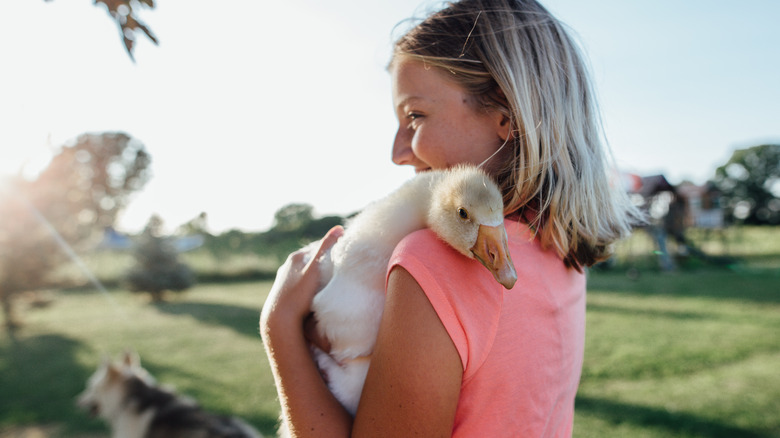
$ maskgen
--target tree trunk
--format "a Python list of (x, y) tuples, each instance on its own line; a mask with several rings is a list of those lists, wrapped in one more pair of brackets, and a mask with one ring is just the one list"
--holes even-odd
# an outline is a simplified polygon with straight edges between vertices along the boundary
[(163, 296), (164, 291), (156, 290), (155, 291), (151, 291), (150, 294), (154, 303), (160, 303), (164, 301)]
[(16, 317), (13, 306), (12, 294), (11, 292), (0, 289), (0, 302), (2, 306), (4, 316), (5, 324), (4, 324), (8, 332), (12, 332), (19, 328), (20, 324)]

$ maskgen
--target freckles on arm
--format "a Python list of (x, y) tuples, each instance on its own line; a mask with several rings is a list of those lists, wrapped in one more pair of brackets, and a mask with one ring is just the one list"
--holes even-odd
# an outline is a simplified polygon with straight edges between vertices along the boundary
[(354, 425), (353, 436), (401, 436), (450, 437), (452, 432), (463, 372), (459, 354), (425, 294), (411, 275), (402, 268), (396, 267), (391, 272), (388, 283), (388, 295), (377, 342)]
[(310, 261), (306, 262), (305, 251), (294, 252), (280, 269), (261, 313), (260, 330), (277, 387), (283, 418), (293, 437), (348, 437), (353, 419), (331, 394), (311, 356), (304, 332), (305, 321), (319, 282), (319, 267), (316, 262), (321, 254), (335, 243), (342, 230), (338, 227), (328, 232)]

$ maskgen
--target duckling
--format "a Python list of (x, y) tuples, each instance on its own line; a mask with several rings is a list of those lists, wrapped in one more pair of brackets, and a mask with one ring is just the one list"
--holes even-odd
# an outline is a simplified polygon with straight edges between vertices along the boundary
[(313, 353), (332, 393), (351, 414), (355, 414), (376, 339), (385, 299), (384, 287), (389, 260), (396, 245), (409, 233), (427, 227), (431, 229), (444, 241), (467, 257), (476, 259), (492, 273), (495, 280), (510, 290), (518, 278), (509, 253), (504, 225), (502, 196), (496, 184), (479, 168), (472, 166), (458, 166), (447, 170), (432, 170), (419, 174), (386, 197), (368, 206), (347, 225), (343, 235), (321, 261), (322, 277), (326, 283), (313, 299), (312, 309), (319, 333), (329, 340), (331, 348), (328, 354), (312, 346)]

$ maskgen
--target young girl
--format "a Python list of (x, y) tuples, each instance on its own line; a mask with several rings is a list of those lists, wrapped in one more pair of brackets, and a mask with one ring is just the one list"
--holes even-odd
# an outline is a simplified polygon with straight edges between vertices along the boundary
[[(582, 57), (561, 24), (534, 0), (464, 0), (452, 4), (423, 21), (397, 41), (389, 70), (392, 78), (393, 100), (399, 124), (393, 147), (393, 162), (414, 167), (417, 172), (450, 167), (460, 163), (480, 164), (497, 180), (503, 192), (510, 251), (519, 277), (515, 287), (509, 291), (494, 282), (479, 263), (454, 253), (428, 229), (409, 234), (396, 248), (388, 269), (385, 311), (357, 414), (353, 420), (330, 394), (308, 352), (305, 324), (319, 277), (316, 262), (303, 263), (303, 253), (292, 254), (280, 271), (261, 315), (261, 330), (281, 401), (283, 417), (295, 436), (550, 437), (571, 437), (575, 398), (583, 362), (585, 318), (585, 268), (609, 256), (609, 244), (628, 234), (635, 213), (624, 195), (611, 186), (607, 157), (600, 135), (598, 118)], [(336, 227), (321, 240), (319, 253), (331, 247), (342, 231)], [(328, 340), (314, 340), (325, 349)]]

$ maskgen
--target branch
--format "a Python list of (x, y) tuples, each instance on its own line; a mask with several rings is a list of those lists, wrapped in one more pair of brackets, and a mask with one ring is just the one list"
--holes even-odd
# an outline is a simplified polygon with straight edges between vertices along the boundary
[[(134, 63), (133, 49), (136, 38), (136, 32), (143, 32), (155, 45), (159, 44), (157, 39), (149, 27), (138, 19), (137, 14), (139, 7), (144, 6), (152, 9), (155, 7), (154, 0), (94, 0), (95, 4), (101, 3), (106, 6), (108, 14), (112, 17), (119, 27), (121, 37), (129, 57)], [(43, 0), (48, 2), (53, 0)]]
[(152, 9), (155, 7), (154, 0), (95, 0), (95, 4), (101, 3), (105, 5), (108, 12), (115, 21), (119, 27), (121, 37), (129, 57), (134, 62), (133, 50), (137, 32), (143, 32), (156, 46), (159, 42), (148, 26), (139, 20), (137, 14), (139, 7), (144, 6)]

